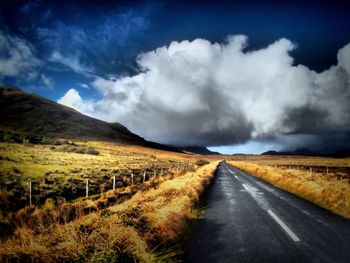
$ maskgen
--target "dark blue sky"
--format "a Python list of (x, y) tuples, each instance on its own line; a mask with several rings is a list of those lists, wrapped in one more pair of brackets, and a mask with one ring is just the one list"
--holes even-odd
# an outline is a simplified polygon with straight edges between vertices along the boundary
[[(56, 101), (64, 96), (64, 104), (101, 119), (120, 122), (145, 138), (163, 143), (196, 144), (206, 146), (218, 146), (229, 145), (228, 153), (232, 150), (231, 145), (239, 145), (236, 151), (259, 152), (278, 144), (282, 150), (297, 144), (320, 145), (350, 145), (348, 125), (350, 105), (349, 68), (349, 46), (342, 48), (350, 43), (350, 1), (110, 1), (86, 1), (2, 0), (0, 4), (0, 84), (16, 86)], [(248, 37), (248, 43), (241, 53), (235, 54), (249, 63), (237, 78), (229, 78), (240, 71), (237, 58), (232, 52), (232, 62), (220, 64), (214, 71), (215, 60), (197, 65), (213, 54), (223, 62), (228, 59), (225, 52), (231, 47), (238, 46), (242, 38), (233, 40), (228, 36), (243, 35)], [(191, 42), (174, 43), (180, 50), (177, 59), (172, 59), (168, 49), (159, 52), (154, 56), (143, 54), (184, 39)], [(192, 41), (199, 38), (221, 44), (208, 47), (205, 41)], [(177, 103), (182, 103), (190, 111), (179, 113)], [(191, 127), (194, 121), (203, 126), (200, 133)], [(196, 73), (191, 76), (180, 70), (188, 67)], [(206, 123), (206, 108), (212, 116), (210, 125)], [(227, 84), (231, 89), (232, 99), (224, 93)], [(275, 93), (285, 97), (291, 96), (290, 101), (273, 97)], [(272, 118), (265, 117), (259, 112), (267, 109)], [(224, 72), (227, 82), (215, 78)], [(247, 91), (237, 98), (233, 96), (242, 89)], [(304, 65), (300, 67), (290, 67), (290, 57), (294, 59), (293, 65)], [(170, 128), (175, 121), (182, 122), (182, 128), (178, 125)], [(339, 133), (336, 141), (332, 141), (334, 131)], [(252, 98), (257, 102), (246, 109)], [(263, 59), (264, 66), (259, 69), (259, 59)], [(198, 47), (202, 51), (194, 52), (192, 46)], [(233, 103), (234, 99), (240, 104), (236, 109)], [(163, 104), (153, 104), (163, 98)], [(138, 58), (149, 60), (137, 63)], [(270, 119), (276, 123), (268, 126)], [(254, 82), (261, 78), (257, 87)], [(248, 60), (256, 56), (256, 61)], [(220, 47), (221, 51), (217, 52), (216, 47)], [(277, 74), (270, 76), (271, 71)]]
[(349, 42), (350, 8), (346, 2), (336, 1), (321, 4), (316, 1), (268, 1), (263, 4), (258, 1), (186, 1), (182, 3), (177, 1), (66, 1), (63, 5), (61, 1), (4, 1), (0, 5), (1, 33), (23, 39), (30, 45), (35, 56), (41, 61), (42, 65), (35, 68), (51, 80), (51, 87), (45, 88), (40, 78), (28, 80), (12, 76), (2, 77), (3, 84), (18, 85), (25, 89), (31, 90), (53, 99), (57, 99), (63, 95), (68, 88), (74, 87), (80, 89), (83, 95), (95, 97), (99, 95), (92, 90), (81, 88), (81, 84), (88, 84), (96, 75), (104, 77), (108, 75), (119, 76), (137, 72), (135, 60), (139, 53), (149, 51), (175, 40), (190, 40), (202, 38), (215, 42), (223, 42), (227, 35), (243, 34), (249, 37), (249, 49), (256, 49), (267, 45), (283, 37), (287, 38), (297, 44), (298, 48), (292, 52), (296, 64), (302, 64), (319, 72), (336, 63), (336, 51)]

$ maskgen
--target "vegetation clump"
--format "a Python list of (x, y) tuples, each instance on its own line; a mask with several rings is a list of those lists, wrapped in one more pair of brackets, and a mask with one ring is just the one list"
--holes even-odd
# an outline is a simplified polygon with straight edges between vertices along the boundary
[(198, 166), (202, 166), (210, 163), (209, 162), (209, 161), (201, 159), (195, 162), (197, 163), (194, 163)]
[(92, 147), (81, 146), (77, 146), (73, 145), (74, 146), (65, 146), (61, 148), (62, 151), (67, 152), (73, 153), (86, 154), (95, 155), (99, 155), (100, 153), (99, 151)]

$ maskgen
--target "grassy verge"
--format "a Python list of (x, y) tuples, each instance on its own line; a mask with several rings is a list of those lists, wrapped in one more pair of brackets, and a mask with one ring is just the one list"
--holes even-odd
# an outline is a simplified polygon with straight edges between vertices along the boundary
[(338, 180), (334, 174), (325, 174), (312, 172), (293, 170), (286, 170), (245, 162), (230, 161), (229, 163), (238, 168), (264, 180), (280, 188), (290, 192), (331, 211), (347, 218), (350, 218), (350, 179)]
[[(29, 204), (29, 182), (31, 182), (32, 202), (35, 206), (43, 206), (47, 199), (51, 199), (58, 203), (65, 201), (71, 201), (85, 196), (86, 180), (89, 179), (89, 195), (99, 195), (113, 188), (113, 183), (115, 179), (115, 187), (120, 188), (141, 183), (146, 179), (172, 172), (191, 170), (197, 160), (182, 154), (144, 148), (135, 146), (131, 147), (102, 142), (72, 142), (67, 145), (26, 145), (11, 143), (0, 143), (0, 225), (1, 217), (15, 212)], [(89, 154), (95, 152), (99, 155)], [(132, 183), (131, 173), (134, 177)]]
[[(198, 168), (195, 172), (190, 172), (165, 181), (138, 192), (129, 199), (121, 203), (112, 205), (106, 208), (99, 208), (94, 201), (83, 201), (90, 202), (91, 211), (87, 214), (83, 213), (71, 221), (53, 221), (45, 227), (40, 227), (45, 219), (45, 213), (44, 209), (36, 209), (38, 216), (33, 218), (34, 222), (18, 224), (12, 236), (3, 241), (0, 245), (0, 262), (13, 261), (58, 262), (85, 261), (114, 262), (165, 262), (177, 259), (180, 252), (172, 247), (177, 243), (179, 235), (196, 215), (193, 206), (213, 177), (217, 167), (218, 163), (214, 162)], [(113, 197), (113, 192), (108, 192), (106, 196)], [(34, 218), (42, 218), (35, 222)]]

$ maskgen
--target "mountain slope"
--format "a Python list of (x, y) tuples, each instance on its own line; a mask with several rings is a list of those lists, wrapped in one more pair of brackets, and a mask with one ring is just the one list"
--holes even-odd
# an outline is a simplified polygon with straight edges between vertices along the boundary
[(125, 144), (141, 145), (156, 148), (171, 150), (175, 149), (163, 145), (146, 141), (141, 137), (131, 132), (125, 127), (118, 123), (109, 123), (86, 116), (71, 108), (46, 99), (34, 94), (28, 94), (17, 88), (2, 87), (0, 90), (0, 130), (5, 133), (10, 132), (15, 132), (24, 136), (40, 138), (46, 137), (85, 140), (98, 140), (113, 141)]
[(187, 147), (179, 147), (178, 149), (188, 153), (196, 154), (207, 155), (220, 155), (220, 153), (211, 151), (205, 147), (197, 146), (189, 146)]

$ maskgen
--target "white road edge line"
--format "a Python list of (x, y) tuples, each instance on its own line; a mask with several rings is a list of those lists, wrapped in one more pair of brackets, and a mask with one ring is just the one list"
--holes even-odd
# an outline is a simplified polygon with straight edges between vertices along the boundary
[(298, 242), (301, 241), (291, 229), (273, 212), (274, 211), (268, 210), (269, 215), (279, 224), (288, 235), (292, 238), (294, 242)]
[(245, 189), (249, 191), (248, 187), (244, 184), (241, 185), (245, 188)]

